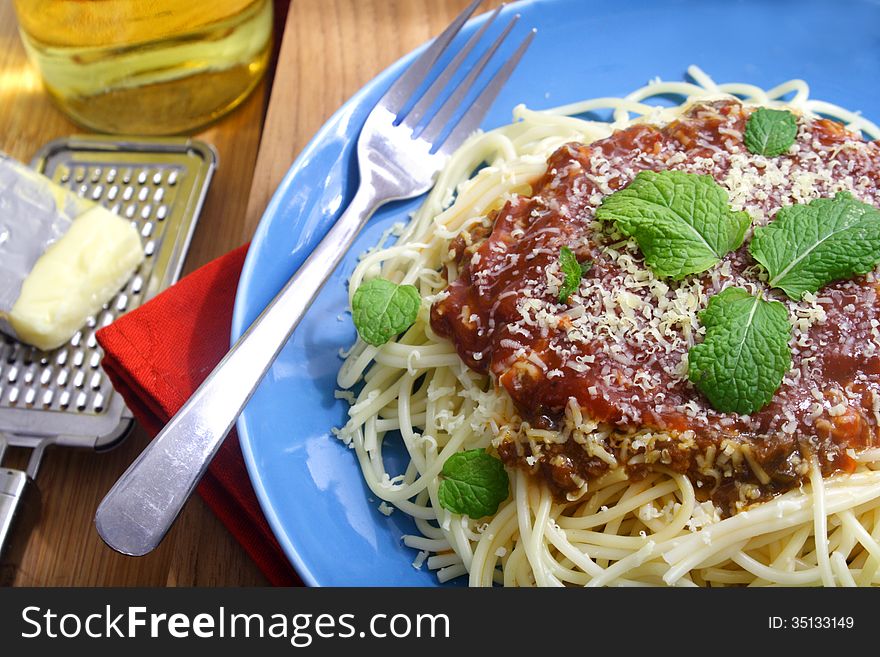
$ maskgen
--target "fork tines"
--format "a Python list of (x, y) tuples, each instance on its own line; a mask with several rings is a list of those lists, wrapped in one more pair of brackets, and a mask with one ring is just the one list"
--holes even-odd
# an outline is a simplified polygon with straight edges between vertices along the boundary
[[(445, 54), (465, 23), (483, 0), (474, 0), (400, 77), (378, 103), (396, 116), (396, 123), (410, 130), (413, 136), (431, 145), (431, 151), (447, 155), (457, 148), (468, 136), (477, 130), (484, 116), (515, 68), (534, 36), (536, 30), (530, 30), (516, 50), (480, 88), (476, 87), (478, 80), (495, 54), (510, 35), (520, 16), (514, 15), (491, 45), (486, 49), (460, 82), (453, 84), (453, 78), (466, 70), (462, 67), (502, 10), (503, 5), (496, 8), (447, 65), (440, 71), (421, 95), (417, 93), (423, 86), (438, 61)], [(468, 101), (469, 93), (478, 89), (478, 94)]]

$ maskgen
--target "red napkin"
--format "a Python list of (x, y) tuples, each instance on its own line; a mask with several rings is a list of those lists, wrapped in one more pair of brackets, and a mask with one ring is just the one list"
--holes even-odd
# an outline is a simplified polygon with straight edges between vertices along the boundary
[[(105, 353), (102, 366), (136, 418), (154, 436), (187, 400), (228, 350), (234, 297), (247, 250), (246, 244), (200, 268), (144, 305), (97, 332), (97, 338)], [(241, 544), (273, 585), (287, 586), (302, 584), (271, 532), (250, 483), (236, 434), (234, 430), (223, 443), (197, 490), (209, 506)]]

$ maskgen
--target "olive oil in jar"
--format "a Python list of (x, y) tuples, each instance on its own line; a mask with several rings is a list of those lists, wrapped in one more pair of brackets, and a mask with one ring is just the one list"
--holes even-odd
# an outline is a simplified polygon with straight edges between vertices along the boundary
[(101, 132), (140, 134), (172, 134), (190, 131), (217, 118), (234, 108), (253, 90), (266, 69), (271, 46), (272, 0), (60, 0), (14, 0), (24, 47), (42, 75), (46, 89), (65, 112), (84, 127)]

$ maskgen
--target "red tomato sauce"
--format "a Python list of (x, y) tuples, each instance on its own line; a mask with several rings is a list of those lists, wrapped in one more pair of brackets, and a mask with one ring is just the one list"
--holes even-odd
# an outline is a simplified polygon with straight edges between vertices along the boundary
[[(521, 425), (561, 431), (566, 405), (573, 399), (585, 415), (614, 429), (606, 445), (635, 480), (660, 464), (689, 476), (701, 494), (733, 513), (735, 501), (762, 499), (797, 485), (806, 475), (806, 464), (816, 456), (825, 474), (853, 470), (854, 462), (846, 451), (877, 445), (880, 414), (880, 308), (873, 274), (833, 283), (820, 290), (812, 303), (794, 303), (762, 282), (759, 268), (744, 245), (714, 269), (677, 283), (647, 275), (639, 251), (619, 245), (626, 240), (593, 218), (602, 197), (628, 184), (639, 171), (674, 169), (710, 175), (733, 191), (756, 225), (771, 221), (779, 207), (847, 189), (864, 202), (880, 205), (880, 148), (829, 120), (801, 118), (795, 149), (775, 159), (750, 156), (741, 139), (750, 110), (734, 100), (696, 105), (665, 128), (640, 123), (591, 144), (568, 143), (549, 156), (546, 172), (532, 185), (532, 194), (515, 196), (490, 218), (492, 224), (456, 239), (452, 245), (459, 276), (449, 284), (447, 296), (432, 306), (431, 323), (435, 332), (453, 341), (462, 360), (476, 371), (490, 373), (494, 384), (514, 399)], [(792, 336), (793, 366), (771, 403), (751, 416), (718, 413), (686, 377), (686, 349), (702, 339), (688, 323), (711, 295), (732, 284), (746, 285), (786, 304), (797, 329)], [(611, 466), (574, 440), (544, 444), (537, 455), (524, 440), (508, 439), (498, 447), (503, 460), (542, 475), (558, 494), (576, 490), (583, 482), (603, 474)], [(592, 261), (578, 295), (561, 304), (552, 281), (563, 245), (572, 249), (579, 261)], [(631, 437), (657, 431), (663, 436), (640, 448)], [(674, 307), (691, 302), (676, 325)]]

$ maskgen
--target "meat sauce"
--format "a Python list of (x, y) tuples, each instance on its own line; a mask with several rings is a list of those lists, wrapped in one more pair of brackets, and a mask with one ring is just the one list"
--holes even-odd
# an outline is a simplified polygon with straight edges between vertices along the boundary
[[(880, 308), (873, 274), (828, 285), (806, 302), (792, 302), (760, 281), (760, 270), (744, 245), (712, 270), (678, 283), (655, 278), (646, 268), (638, 250), (610, 227), (596, 222), (593, 214), (604, 196), (627, 185), (640, 170), (674, 169), (711, 175), (731, 193), (731, 204), (750, 213), (755, 227), (771, 221), (779, 207), (847, 190), (863, 201), (880, 206), (880, 145), (865, 141), (831, 120), (801, 118), (796, 146), (778, 159), (750, 155), (741, 141), (749, 111), (735, 100), (698, 104), (668, 126), (635, 125), (589, 145), (570, 142), (551, 155), (545, 174), (532, 185), (532, 196), (516, 195), (491, 217), (491, 225), (455, 240), (451, 253), (460, 275), (449, 284), (447, 296), (433, 304), (430, 321), (435, 332), (453, 341), (461, 358), (474, 370), (487, 373), (511, 396), (526, 427), (562, 431), (566, 406), (573, 400), (586, 416), (614, 429), (606, 444), (634, 480), (643, 477), (658, 463), (689, 476), (701, 494), (725, 510), (790, 489), (805, 477), (810, 458), (818, 458), (824, 474), (852, 470), (855, 464), (846, 451), (877, 445), (880, 408)], [(787, 304), (794, 327), (792, 336), (793, 366), (771, 403), (751, 416), (717, 413), (686, 377), (687, 348), (701, 340), (696, 315), (711, 295), (730, 285), (744, 285)], [(611, 465), (574, 440), (546, 442), (535, 455), (527, 440), (507, 439), (498, 448), (503, 461), (538, 472), (561, 495), (604, 473)], [(566, 303), (558, 302), (558, 259), (562, 246), (571, 247), (579, 261), (592, 261), (579, 292)], [(647, 432), (662, 434), (647, 444), (630, 440)]]

